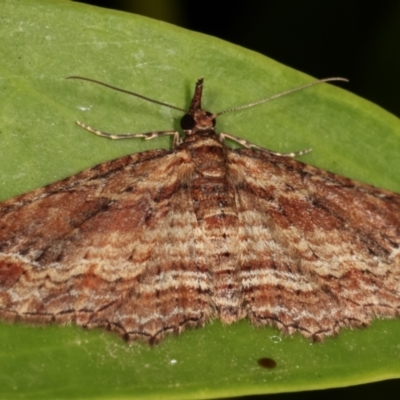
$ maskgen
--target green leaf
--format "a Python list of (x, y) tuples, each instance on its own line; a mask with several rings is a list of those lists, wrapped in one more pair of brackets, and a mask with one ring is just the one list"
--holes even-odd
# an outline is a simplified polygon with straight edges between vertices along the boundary
[[(311, 81), (310, 77), (258, 54), (217, 39), (135, 15), (101, 9), (67, 1), (1, 0), (0, 31), (1, 42), (0, 81), (1, 92), (0, 143), (0, 197), (4, 199), (53, 182), (104, 161), (138, 151), (171, 145), (167, 138), (147, 142), (136, 140), (114, 142), (91, 135), (74, 124), (74, 120), (80, 120), (99, 129), (114, 133), (135, 132), (179, 128), (180, 113), (85, 82), (63, 79), (70, 75), (79, 75), (101, 80), (180, 107), (187, 107), (197, 77), (205, 76), (204, 108), (214, 112), (250, 102)], [(170, 337), (153, 348), (140, 343), (127, 344), (114, 335), (101, 331), (85, 331), (76, 327), (37, 327), (5, 323), (0, 326), (0, 397), (12, 399), (123, 398), (162, 398), (181, 399), (227, 397), (248, 394), (286, 392), (351, 385), (400, 376), (399, 319), (390, 321), (375, 321), (369, 329), (342, 332), (337, 338), (331, 338), (322, 343), (312, 343), (299, 336), (284, 337), (274, 328), (254, 328), (246, 320), (228, 327), (214, 321), (203, 329), (187, 331), (179, 337)], [(359, 180), (400, 192), (398, 173), (400, 169), (400, 125), (398, 119), (373, 104), (339, 88), (324, 84), (257, 107), (221, 116), (217, 128), (277, 151), (292, 151), (312, 147), (314, 152), (301, 158), (304, 162)], [(272, 369), (262, 368), (257, 361), (264, 357), (274, 359), (278, 365)]]

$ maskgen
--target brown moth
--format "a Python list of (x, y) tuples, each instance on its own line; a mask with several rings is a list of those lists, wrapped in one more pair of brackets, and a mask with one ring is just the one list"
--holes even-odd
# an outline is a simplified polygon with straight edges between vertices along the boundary
[[(86, 328), (102, 327), (116, 332), (126, 340), (143, 339), (153, 344), (169, 333), (178, 333), (189, 327), (201, 327), (209, 320), (219, 319), (226, 325), (247, 317), (256, 325), (273, 325), (288, 334), (297, 332), (314, 340), (337, 334), (341, 328), (363, 327), (376, 317), (392, 318), (400, 315), (400, 195), (351, 180), (304, 164), (291, 158), (304, 153), (279, 154), (265, 149), (226, 133), (215, 133), (215, 120), (218, 115), (201, 109), (203, 79), (199, 79), (188, 111), (129, 92), (138, 97), (185, 112), (181, 122), (183, 137), (176, 131), (121, 135), (108, 134), (78, 123), (82, 127), (101, 136), (116, 139), (129, 137), (151, 139), (163, 135), (172, 135), (173, 150), (152, 150), (127, 156), (98, 165), (68, 178), (3, 202), (0, 206), (0, 319), (38, 323), (73, 323)], [(236, 109), (249, 107), (320, 82), (343, 79), (330, 77)], [(225, 137), (234, 140), (245, 148), (233, 150), (224, 143)], [(100, 83), (87, 78), (71, 77)]]

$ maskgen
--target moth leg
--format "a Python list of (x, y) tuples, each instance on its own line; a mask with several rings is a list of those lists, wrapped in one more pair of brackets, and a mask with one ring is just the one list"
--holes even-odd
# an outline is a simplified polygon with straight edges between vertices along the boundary
[(294, 152), (286, 153), (275, 152), (265, 148), (259, 146), (241, 138), (227, 133), (220, 133), (219, 135), (219, 139), (222, 144), (225, 140), (227, 138), (239, 144), (245, 148), (250, 149), (256, 149), (264, 151), (269, 153), (270, 154), (278, 156), (291, 157), (295, 157), (303, 155), (308, 153), (312, 151), (312, 149), (306, 149)]
[(143, 133), (134, 134), (130, 133), (122, 134), (113, 134), (104, 132), (91, 127), (79, 121), (76, 121), (77, 125), (92, 133), (96, 134), (98, 136), (107, 138), (115, 140), (124, 139), (140, 138), (144, 138), (145, 140), (149, 140), (163, 136), (173, 136), (173, 146), (174, 148), (181, 143), (180, 137), (178, 131), (159, 131)]

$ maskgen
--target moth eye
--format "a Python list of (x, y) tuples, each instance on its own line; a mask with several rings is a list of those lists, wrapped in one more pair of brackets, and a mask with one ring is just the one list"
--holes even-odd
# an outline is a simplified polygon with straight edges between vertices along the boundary
[(185, 114), (182, 118), (180, 124), (182, 129), (185, 130), (190, 130), (194, 128), (196, 124), (195, 120), (194, 120), (193, 116), (189, 115), (190, 114)]

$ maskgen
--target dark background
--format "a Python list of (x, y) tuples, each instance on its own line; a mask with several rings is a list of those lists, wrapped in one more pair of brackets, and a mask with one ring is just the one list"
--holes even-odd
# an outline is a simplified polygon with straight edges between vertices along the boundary
[(282, 63), (319, 78), (334, 76), (343, 76), (350, 79), (347, 89), (378, 104), (389, 111), (400, 117), (400, 0), (266, 0), (231, 0), (227, 1), (209, 0), (84, 0), (80, 2), (137, 13), (168, 22), (193, 30), (212, 35), (259, 52)]
[[(396, 0), (263, 0), (231, 0), (227, 1), (209, 0), (89, 0), (80, 2), (136, 13), (175, 24), (185, 28), (212, 35), (259, 52), (284, 64), (319, 78), (334, 76), (343, 76), (350, 79), (347, 89), (378, 104), (400, 117), (400, 1)], [(312, 400), (322, 398), (326, 400), (335, 399), (377, 399), (394, 400), (399, 398), (400, 380), (394, 380), (347, 388), (319, 391), (261, 396), (250, 396), (245, 399), (295, 400), (302, 399)]]

